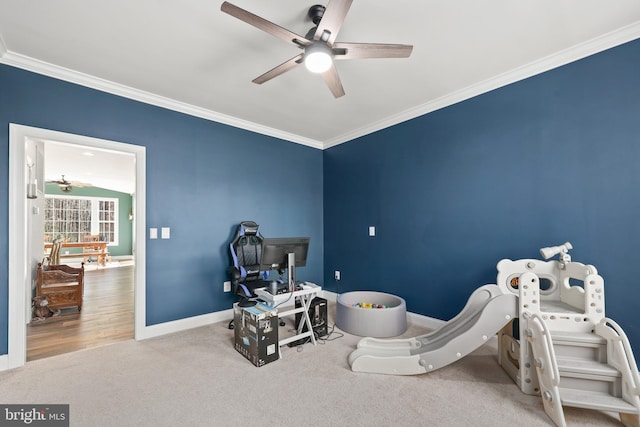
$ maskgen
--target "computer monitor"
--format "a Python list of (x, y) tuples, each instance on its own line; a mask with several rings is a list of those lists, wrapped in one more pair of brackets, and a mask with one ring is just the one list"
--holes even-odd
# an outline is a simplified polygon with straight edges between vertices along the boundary
[(274, 269), (281, 270), (288, 269), (288, 285), (289, 291), (295, 290), (295, 267), (302, 267), (306, 265), (309, 243), (310, 239), (307, 237), (296, 237), (294, 238), (264, 238), (262, 244), (260, 271), (268, 271)]

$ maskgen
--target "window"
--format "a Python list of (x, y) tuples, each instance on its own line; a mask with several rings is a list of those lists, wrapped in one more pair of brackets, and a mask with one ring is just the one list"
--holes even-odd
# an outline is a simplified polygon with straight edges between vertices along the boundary
[(118, 245), (118, 199), (112, 198), (86, 197), (78, 197), (57, 195), (45, 197), (45, 241), (52, 241), (58, 237), (66, 238), (68, 242), (81, 242), (84, 235), (99, 235), (102, 241), (107, 241), (111, 245)]
[(99, 234), (102, 240), (109, 242), (115, 242), (117, 239), (116, 227), (117, 221), (117, 198), (112, 200), (98, 200), (98, 216)]

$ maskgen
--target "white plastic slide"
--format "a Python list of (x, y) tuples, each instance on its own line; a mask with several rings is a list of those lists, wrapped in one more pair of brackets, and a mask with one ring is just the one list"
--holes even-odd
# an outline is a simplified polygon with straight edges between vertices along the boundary
[(478, 348), (516, 316), (518, 303), (516, 294), (504, 294), (497, 285), (489, 284), (475, 290), (460, 313), (436, 330), (421, 336), (405, 339), (387, 339), (363, 338), (348, 358), (352, 371), (397, 375), (410, 375), (426, 373), (441, 368), (458, 360)]

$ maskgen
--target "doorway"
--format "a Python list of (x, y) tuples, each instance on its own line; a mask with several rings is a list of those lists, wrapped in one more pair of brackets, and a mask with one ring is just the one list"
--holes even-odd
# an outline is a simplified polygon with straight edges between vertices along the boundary
[(132, 248), (136, 266), (133, 273), (134, 303), (134, 339), (142, 339), (145, 326), (145, 210), (146, 199), (145, 188), (146, 148), (141, 146), (30, 127), (20, 125), (10, 124), (9, 153), (9, 221), (10, 225), (9, 240), (9, 328), (8, 369), (24, 365), (26, 361), (26, 325), (30, 317), (30, 299), (34, 268), (33, 262), (34, 258), (28, 239), (28, 226), (27, 215), (36, 213), (29, 210), (27, 191), (30, 178), (27, 152), (30, 141), (56, 141), (74, 145), (130, 154), (135, 158), (135, 194), (132, 214), (135, 219)]
[(66, 244), (75, 245), (88, 239), (107, 242), (107, 256), (98, 258), (73, 255), (79, 250), (62, 246), (60, 263), (73, 268), (84, 266), (82, 309), (75, 306), (54, 309), (50, 318), (34, 317), (27, 325), (27, 362), (44, 358), (132, 339), (134, 332), (133, 276), (135, 269), (132, 247), (134, 225), (132, 203), (135, 192), (135, 157), (129, 153), (55, 141), (39, 141), (27, 139), (27, 167), (31, 165), (31, 176), (38, 179), (27, 188), (36, 189), (27, 203), (28, 252), (36, 255), (30, 257), (36, 263), (41, 261), (43, 242), (49, 243), (58, 238), (63, 238)]

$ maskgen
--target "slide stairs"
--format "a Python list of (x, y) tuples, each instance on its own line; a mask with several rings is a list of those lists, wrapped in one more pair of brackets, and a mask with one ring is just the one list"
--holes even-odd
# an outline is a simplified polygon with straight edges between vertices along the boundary
[[(503, 260), (499, 265), (498, 283), (504, 290), (507, 283), (517, 284), (513, 291), (518, 292), (519, 333), (521, 344), (512, 336), (499, 336), (501, 363), (525, 393), (541, 395), (545, 411), (557, 426), (566, 426), (563, 410), (564, 406), (618, 413), (623, 424), (629, 427), (640, 427), (640, 382), (637, 365), (629, 342), (622, 328), (604, 314), (604, 281), (593, 266), (577, 263), (518, 261)], [(540, 278), (548, 279), (552, 285), (547, 289), (541, 291)], [(501, 334), (508, 334), (509, 327), (502, 329)], [(519, 370), (511, 368), (514, 359)], [(520, 269), (524, 264), (526, 272)], [(571, 285), (580, 282), (582, 286)]]
[(640, 427), (640, 393), (637, 367), (624, 333), (611, 319), (603, 319), (596, 327), (594, 333), (577, 333), (549, 330), (539, 314), (529, 314), (527, 334), (527, 341), (531, 346), (534, 363), (538, 376), (539, 386), (545, 410), (557, 426), (566, 426), (563, 410), (565, 406), (619, 413), (620, 418), (624, 425), (630, 427)]

